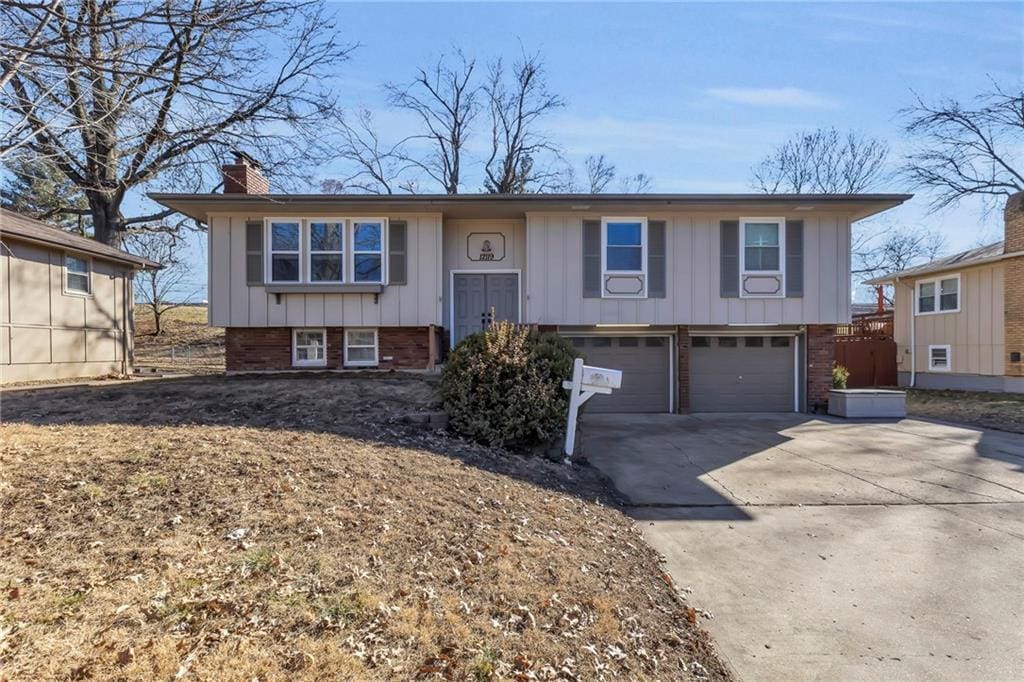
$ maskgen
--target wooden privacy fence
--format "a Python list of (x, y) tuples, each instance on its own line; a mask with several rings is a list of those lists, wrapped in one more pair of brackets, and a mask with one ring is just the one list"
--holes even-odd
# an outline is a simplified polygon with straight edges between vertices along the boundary
[(896, 344), (893, 335), (893, 320), (889, 319), (873, 319), (860, 321), (847, 325), (838, 325), (836, 330), (834, 358), (836, 363), (845, 366), (849, 371), (848, 388), (859, 388), (897, 385)]

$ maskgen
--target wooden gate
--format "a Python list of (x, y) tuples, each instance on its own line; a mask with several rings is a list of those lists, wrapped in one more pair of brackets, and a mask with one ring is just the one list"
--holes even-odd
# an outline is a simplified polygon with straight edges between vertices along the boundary
[(893, 335), (893, 321), (890, 315), (887, 319), (875, 319), (859, 321), (849, 325), (837, 325), (834, 349), (835, 362), (846, 367), (849, 371), (848, 388), (859, 388), (897, 385), (896, 344)]

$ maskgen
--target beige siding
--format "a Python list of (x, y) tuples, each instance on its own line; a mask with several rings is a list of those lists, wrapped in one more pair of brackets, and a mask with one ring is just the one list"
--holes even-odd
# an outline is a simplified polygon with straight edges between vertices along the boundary
[(91, 259), (91, 296), (64, 293), (64, 251), (35, 245), (6, 235), (0, 247), (0, 381), (7, 382), (93, 376), (122, 371), (123, 345), (127, 341), (122, 332), (125, 320), (125, 286), (130, 287), (131, 269), (103, 260)]
[[(263, 220), (265, 216), (211, 215), (208, 241), (210, 270), (209, 281), (210, 325), (215, 326), (255, 327), (270, 326), (311, 327), (320, 326), (414, 326), (440, 323), (441, 294), (441, 217), (435, 214), (390, 215), (391, 220), (405, 220), (407, 224), (408, 285), (386, 286), (381, 294), (319, 294), (297, 293), (279, 295), (268, 294), (264, 286), (249, 286), (246, 281), (245, 260), (245, 224), (247, 220)], [(315, 217), (311, 213), (300, 217)]]
[[(996, 263), (960, 271), (960, 312), (913, 316), (916, 280), (901, 281), (896, 288), (895, 315), (895, 336), (897, 343), (897, 363), (900, 371), (909, 372), (911, 368), (911, 323), (915, 324), (916, 372), (928, 373), (928, 345), (950, 345), (952, 354), (951, 373), (1002, 376), (1005, 345), (1003, 306), (1004, 298), (1004, 264)], [(958, 273), (950, 272), (940, 276), (947, 277)]]
[[(525, 273), (527, 257), (526, 250), (526, 221), (510, 219), (446, 219), (444, 223), (443, 236), (443, 299), (445, 303), (443, 311), (443, 323), (445, 327), (450, 326), (450, 291), (452, 271), (518, 270), (520, 274), (521, 284)], [(489, 261), (475, 260), (470, 257), (469, 244), (470, 235), (476, 233), (490, 233), (501, 234), (504, 238), (504, 253), (500, 260)], [(525, 301), (520, 300), (520, 310), (525, 321)]]
[(642, 323), (647, 324), (773, 324), (842, 323), (850, 320), (850, 225), (846, 216), (810, 213), (798, 217), (804, 220), (804, 297), (775, 299), (723, 299), (719, 294), (720, 221), (741, 217), (734, 214), (647, 214), (648, 220), (666, 220), (667, 233), (667, 297), (659, 299), (612, 299), (582, 298), (582, 220), (601, 218), (597, 215), (531, 214), (527, 220), (527, 262), (525, 285), (526, 312), (523, 319), (533, 323), (548, 324)]

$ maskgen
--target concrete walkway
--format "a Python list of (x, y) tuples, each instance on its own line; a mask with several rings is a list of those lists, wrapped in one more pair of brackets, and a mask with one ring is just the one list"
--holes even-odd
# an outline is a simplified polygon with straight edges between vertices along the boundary
[(736, 672), (745, 680), (1024, 680), (1024, 436), (920, 421), (865, 423), (797, 415), (588, 415), (583, 426), (585, 452), (593, 464), (607, 473), (634, 505), (629, 509), (651, 544), (667, 557), (667, 567), (680, 586), (691, 588), (690, 603), (715, 615), (705, 623)]

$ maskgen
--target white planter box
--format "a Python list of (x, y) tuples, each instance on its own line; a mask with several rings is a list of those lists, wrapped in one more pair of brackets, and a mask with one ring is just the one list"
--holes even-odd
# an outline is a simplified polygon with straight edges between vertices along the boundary
[(902, 418), (906, 417), (905, 392), (896, 390), (870, 389), (834, 389), (829, 391), (828, 414), (848, 418)]

